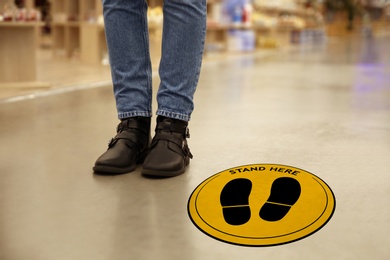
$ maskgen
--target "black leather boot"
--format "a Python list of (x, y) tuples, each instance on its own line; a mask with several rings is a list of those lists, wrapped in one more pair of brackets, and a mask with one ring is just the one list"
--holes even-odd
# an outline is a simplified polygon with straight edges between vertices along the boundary
[(138, 163), (142, 163), (146, 156), (148, 151), (148, 147), (150, 139), (150, 117), (132, 117), (121, 121), (117, 128), (117, 135), (113, 138), (111, 140), (108, 146), (108, 150), (98, 158), (93, 169), (95, 173), (99, 174), (110, 175), (121, 174), (133, 171)]
[(184, 173), (186, 167), (189, 163), (191, 158), (193, 157), (189, 150), (186, 138), (189, 138), (188, 122), (183, 121), (160, 116), (158, 115), (155, 135), (152, 141), (150, 150), (144, 162), (143, 167), (142, 174), (146, 176), (163, 177), (172, 177)]

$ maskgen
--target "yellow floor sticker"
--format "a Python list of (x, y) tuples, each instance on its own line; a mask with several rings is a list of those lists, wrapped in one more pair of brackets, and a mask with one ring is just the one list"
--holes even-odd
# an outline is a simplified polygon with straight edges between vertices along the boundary
[(188, 203), (188, 212), (191, 219), (196, 226), (209, 236), (228, 243), (247, 246), (273, 246), (292, 242), (308, 236), (317, 231), (325, 225), (333, 215), (335, 208), (335, 197), (329, 186), (318, 177), (304, 170), (290, 166), (274, 164), (252, 164), (228, 169), (212, 176), (200, 184), (193, 192)]

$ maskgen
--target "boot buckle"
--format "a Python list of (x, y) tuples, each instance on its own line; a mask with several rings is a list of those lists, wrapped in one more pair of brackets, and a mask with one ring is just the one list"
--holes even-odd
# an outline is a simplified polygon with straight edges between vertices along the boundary
[(189, 148), (186, 142), (183, 140), (182, 145), (182, 149), (184, 153), (185, 156), (187, 156), (192, 159), (193, 157), (192, 153), (191, 153)]

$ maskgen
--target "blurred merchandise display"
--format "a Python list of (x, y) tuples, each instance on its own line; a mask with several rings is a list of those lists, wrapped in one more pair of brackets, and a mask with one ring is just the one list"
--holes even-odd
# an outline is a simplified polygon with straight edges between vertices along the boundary
[[(357, 35), (363, 37), (373, 37), (379, 34), (390, 34), (390, 0), (207, 0), (207, 36), (205, 46), (205, 53), (244, 52), (249, 52), (265, 48), (281, 48), (291, 45), (318, 45), (326, 43), (328, 37)], [(101, 0), (0, 0), (0, 23), (5, 26), (23, 24), (31, 25), (35, 22), (43, 21), (44, 25), (40, 25), (41, 35), (39, 41), (41, 46), (53, 49), (53, 58), (76, 59), (88, 64), (108, 64), (107, 49), (105, 40), (102, 4)], [(150, 35), (153, 40), (157, 41), (161, 40), (163, 20), (163, 6), (164, 0), (148, 0), (149, 7), (147, 14)]]
[(304, 44), (311, 43), (316, 44), (325, 42), (326, 37), (325, 22), (323, 15), (323, 2), (318, 0), (214, 0), (209, 0), (208, 25), (209, 40), (206, 44), (206, 51), (252, 51), (258, 48), (276, 48), (285, 46), (289, 44)]
[(0, 21), (5, 22), (29, 22), (33, 21), (34, 22), (41, 21), (41, 12), (38, 10), (34, 8), (24, 8), (26, 7), (21, 8), (17, 7), (12, 1), (8, 1), (2, 6), (0, 6)]
[(256, 39), (255, 32), (252, 30), (230, 30), (228, 36), (228, 51), (235, 52), (247, 52), (254, 51), (256, 46)]
[(390, 33), (390, 0), (358, 0), (354, 1), (340, 0), (326, 0), (324, 3), (324, 13), (328, 36), (342, 36), (361, 35), (365, 37), (371, 37), (375, 35), (388, 34)]
[[(213, 24), (218, 23), (218, 21), (224, 21), (224, 24), (232, 25), (245, 25), (250, 26), (252, 25), (272, 28), (277, 27), (287, 27), (304, 28), (308, 24), (311, 26), (323, 26), (323, 19), (320, 10), (322, 5), (316, 4), (311, 4), (309, 5), (305, 2), (299, 2), (296, 0), (276, 0), (272, 1), (264, 0), (225, 0), (221, 2), (223, 6), (216, 9), (223, 14), (221, 15), (217, 15), (213, 12), (209, 19)], [(215, 19), (215, 17), (225, 17), (225, 19)]]

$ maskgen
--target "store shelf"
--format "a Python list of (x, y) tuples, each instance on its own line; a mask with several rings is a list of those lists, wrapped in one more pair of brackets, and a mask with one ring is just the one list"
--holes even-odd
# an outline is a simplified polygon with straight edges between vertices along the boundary
[[(102, 7), (101, 0), (58, 0), (53, 2), (52, 9), (52, 14), (54, 18), (52, 25), (53, 31), (53, 44), (55, 56), (70, 58), (77, 56), (82, 62), (90, 64), (99, 64), (106, 55), (107, 49), (104, 36), (104, 26), (96, 22), (102, 19)], [(232, 30), (254, 30), (257, 39), (271, 34), (288, 34), (292, 31), (296, 31), (304, 28), (285, 23), (281, 23), (275, 26), (268, 26), (254, 23), (253, 25), (241, 24), (220, 24), (214, 21), (209, 17), (216, 13), (221, 12), (222, 0), (210, 0), (207, 2), (208, 8), (208, 32), (206, 43), (215, 43), (223, 46), (222, 49), (227, 51), (228, 39), (228, 32)], [(319, 15), (317, 11), (300, 8), (296, 9), (268, 7), (264, 6), (257, 6), (254, 11), (261, 12), (272, 17), (279, 17), (283, 15), (296, 16), (306, 21), (309, 28), (320, 28), (324, 25), (313, 22)], [(150, 8), (162, 7), (164, 0), (149, 0), (148, 3)], [(161, 24), (149, 23), (149, 29), (151, 33), (161, 30)], [(285, 35), (279, 38), (286, 39)]]
[(104, 32), (104, 27), (96, 22), (101, 14), (102, 16), (102, 6), (100, 0), (58, 0), (52, 2), (52, 10), (53, 22), (51, 22), (53, 39), (53, 51), (55, 57), (68, 58), (79, 58), (82, 62), (90, 64), (99, 64), (103, 56), (102, 52), (106, 49), (104, 37), (102, 41), (102, 35)]

